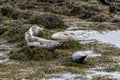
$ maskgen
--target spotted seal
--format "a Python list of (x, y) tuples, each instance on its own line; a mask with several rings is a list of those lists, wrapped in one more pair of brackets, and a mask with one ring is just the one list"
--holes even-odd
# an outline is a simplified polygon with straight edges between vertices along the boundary
[(27, 42), (28, 46), (31, 46), (38, 47), (50, 50), (54, 50), (63, 43), (57, 41), (45, 39), (40, 37), (43, 33), (43, 28), (40, 27), (36, 25), (33, 25), (25, 34), (25, 39)]

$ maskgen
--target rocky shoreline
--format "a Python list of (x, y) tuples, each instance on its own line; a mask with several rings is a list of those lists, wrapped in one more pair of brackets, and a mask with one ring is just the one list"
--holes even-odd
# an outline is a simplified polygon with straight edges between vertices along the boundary
[[(120, 35), (115, 31), (120, 29), (120, 23), (119, 1), (115, 0), (116, 1), (111, 2), (111, 0), (23, 0), (1, 0), (0, 3), (0, 55), (1, 53), (0, 59), (1, 63), (0, 64), (0, 78), (3, 79), (40, 79), (60, 79), (70, 79), (65, 76), (71, 76), (72, 79), (94, 80), (113, 79), (113, 78), (104, 76), (100, 76), (101, 73), (97, 74), (98, 71), (103, 71), (111, 72), (119, 74), (120, 70), (119, 69), (118, 59), (112, 59), (115, 57), (120, 55), (120, 49), (115, 45), (120, 43), (113, 43), (118, 41), (112, 38), (118, 38), (113, 35), (117, 34), (116, 36)], [(39, 48), (33, 47), (28, 47), (25, 38), (25, 34), (33, 25), (37, 25), (44, 29), (44, 33), (40, 37), (47, 40), (58, 39), (62, 39), (62, 37), (58, 37), (55, 35), (64, 34), (60, 36), (65, 36), (69, 34), (75, 39), (73, 40), (66, 41), (60, 40), (65, 43), (63, 44), (56, 49), (55, 53), (46, 49)], [(71, 61), (72, 54), (77, 51), (82, 51), (79, 53), (89, 53), (97, 55), (100, 54), (100, 56), (92, 57), (86, 57), (85, 62), (82, 64), (75, 63)], [(10, 60), (3, 62), (6, 57), (2, 57), (7, 50), (11, 49), (9, 53), (4, 55)], [(104, 4), (100, 1), (102, 1), (105, 3), (110, 3), (114, 5), (113, 6)], [(106, 37), (105, 41), (102, 39), (98, 40), (101, 36), (105, 38)], [(115, 37), (110, 38), (111, 33), (113, 36)], [(88, 74), (88, 77), (84, 76), (84, 75)], [(91, 78), (89, 74), (93, 74)], [(117, 76), (116, 79), (120, 79)], [(78, 34), (76, 33), (78, 29)], [(68, 35), (67, 39), (70, 37)], [(109, 38), (111, 40), (106, 40)], [(112, 44), (105, 44), (110, 43)], [(100, 68), (96, 67), (99, 66)], [(14, 47), (11, 46), (14, 45)], [(108, 74), (110, 73), (105, 73)]]

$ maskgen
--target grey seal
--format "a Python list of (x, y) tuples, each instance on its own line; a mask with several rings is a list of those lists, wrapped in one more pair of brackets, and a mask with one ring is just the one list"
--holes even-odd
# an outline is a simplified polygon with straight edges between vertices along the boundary
[(84, 61), (87, 56), (88, 55), (83, 54), (85, 53), (76, 52), (72, 54), (72, 61), (76, 63), (84, 63)]

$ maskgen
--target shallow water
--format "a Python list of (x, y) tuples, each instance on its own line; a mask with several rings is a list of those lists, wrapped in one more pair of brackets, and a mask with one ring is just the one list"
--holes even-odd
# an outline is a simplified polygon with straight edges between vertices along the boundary
[(95, 30), (79, 30), (75, 31), (65, 31), (69, 33), (73, 33), (75, 35), (72, 35), (73, 38), (77, 40), (79, 40), (83, 42), (87, 42), (88, 43), (95, 40), (99, 41), (101, 43), (109, 44), (114, 46), (120, 48), (120, 30), (106, 31), (99, 32)]

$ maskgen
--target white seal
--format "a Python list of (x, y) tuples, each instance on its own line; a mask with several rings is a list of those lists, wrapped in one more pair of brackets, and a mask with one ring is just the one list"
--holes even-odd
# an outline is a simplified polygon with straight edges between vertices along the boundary
[(30, 46), (38, 47), (50, 50), (54, 50), (55, 49), (63, 43), (57, 41), (45, 39), (40, 37), (43, 33), (43, 28), (36, 26), (38, 25), (33, 25), (25, 34), (25, 40), (27, 41), (27, 45)]
[(54, 34), (50, 37), (54, 40), (56, 40), (62, 42), (66, 42), (70, 40), (71, 38), (72, 40), (71, 34), (66, 32), (58, 32)]

